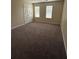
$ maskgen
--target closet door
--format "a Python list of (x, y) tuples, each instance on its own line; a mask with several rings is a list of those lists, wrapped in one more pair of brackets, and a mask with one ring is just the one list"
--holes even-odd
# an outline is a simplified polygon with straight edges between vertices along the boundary
[(32, 22), (33, 18), (33, 9), (32, 4), (28, 3), (26, 4), (24, 4), (24, 18), (25, 24), (30, 23), (28, 22)]

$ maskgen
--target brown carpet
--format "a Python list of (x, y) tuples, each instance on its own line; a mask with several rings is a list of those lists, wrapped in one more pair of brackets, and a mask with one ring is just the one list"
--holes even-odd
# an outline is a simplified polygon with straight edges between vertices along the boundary
[(12, 35), (11, 39), (12, 37), (11, 42), (12, 42), (11, 45), (12, 43), (11, 48), (11, 53), (12, 51), (11, 55), (12, 53), (11, 58), (14, 59), (67, 59), (66, 56), (66, 54), (63, 41), (60, 27), (59, 25), (52, 25), (40, 23), (31, 23), (26, 25), (25, 25), (17, 28), (13, 30), (12, 31)]

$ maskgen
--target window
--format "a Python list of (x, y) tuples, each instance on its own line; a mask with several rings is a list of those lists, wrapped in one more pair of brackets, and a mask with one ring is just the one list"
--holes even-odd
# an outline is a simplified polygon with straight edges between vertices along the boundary
[(46, 18), (52, 18), (52, 12), (53, 6), (46, 6)]
[(35, 17), (40, 17), (40, 7), (39, 6), (35, 6)]

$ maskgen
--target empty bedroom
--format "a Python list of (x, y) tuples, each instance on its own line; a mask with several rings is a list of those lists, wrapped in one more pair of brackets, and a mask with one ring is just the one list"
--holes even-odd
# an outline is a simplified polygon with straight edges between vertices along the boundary
[(67, 1), (65, 0), (11, 0), (11, 59), (67, 59)]

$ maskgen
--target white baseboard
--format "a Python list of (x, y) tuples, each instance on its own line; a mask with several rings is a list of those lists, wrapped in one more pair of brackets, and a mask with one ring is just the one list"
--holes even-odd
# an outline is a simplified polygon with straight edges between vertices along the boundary
[(19, 25), (11, 27), (11, 31), (12, 30), (19, 27), (24, 25), (27, 24), (31, 23), (33, 21), (30, 21), (30, 22)]
[(11, 27), (11, 31), (12, 30), (19, 27), (24, 25), (25, 24), (20, 24), (22, 25), (19, 25)]

